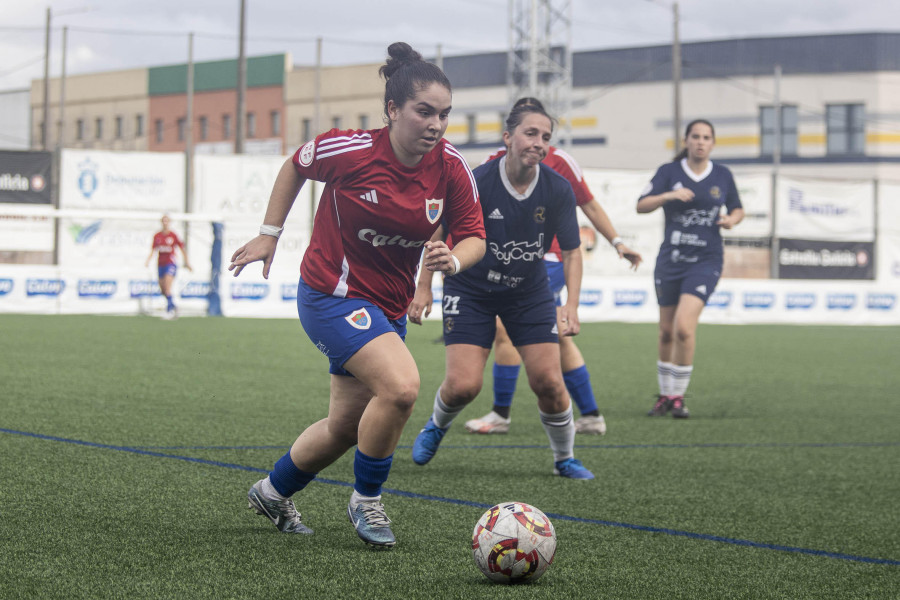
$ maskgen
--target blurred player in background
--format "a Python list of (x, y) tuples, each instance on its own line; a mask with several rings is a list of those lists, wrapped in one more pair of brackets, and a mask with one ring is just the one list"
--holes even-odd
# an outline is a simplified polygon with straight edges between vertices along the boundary
[[(260, 260), (267, 278), (282, 227), (301, 186), (310, 178), (326, 183), (316, 214), (310, 243), (302, 261), (298, 295), (299, 320), (310, 339), (329, 359), (331, 380), (328, 416), (305, 429), (267, 477), (254, 484), (248, 493), (250, 507), (269, 518), (281, 532), (310, 534), (290, 497), (311, 482), (319, 472), (357, 445), (353, 465), (355, 481), (347, 513), (361, 540), (377, 548), (392, 548), (396, 541), (381, 501), (382, 487), (388, 477), (396, 445), (416, 401), (420, 382), (416, 364), (405, 344), (407, 308), (413, 297), (418, 260), (424, 255), (425, 270), (455, 274), (477, 263), (485, 252), (484, 229), (473, 175), (458, 151), (443, 139), (451, 106), (451, 85), (444, 73), (403, 42), (390, 45), (388, 61), (378, 71), (385, 79), (384, 113), (388, 126), (377, 130), (330, 130), (303, 146), (284, 165), (277, 177), (259, 236), (233, 253), (231, 269), (236, 277), (247, 264)], [(457, 243), (452, 252), (443, 241), (429, 242), (443, 220)], [(298, 381), (298, 399), (309, 402)]]
[(175, 249), (178, 248), (182, 253), (185, 268), (192, 271), (183, 243), (175, 232), (170, 229), (170, 219), (168, 215), (164, 215), (161, 220), (162, 230), (157, 232), (154, 236), (150, 253), (144, 264), (148, 268), (155, 252), (158, 252), (158, 279), (161, 292), (168, 302), (164, 318), (171, 319), (177, 317), (177, 308), (173, 301), (172, 288), (174, 280), (177, 273), (177, 267), (175, 261)]
[[(510, 425), (510, 411), (517, 384), (521, 359), (499, 319), (494, 347), (493, 384), (493, 410), (483, 417), (466, 421), (465, 426), (469, 432), (480, 434), (507, 433)], [(551, 146), (543, 163), (564, 177), (572, 186), (577, 204), (595, 227), (616, 250), (620, 258), (627, 259), (635, 270), (643, 258), (624, 244), (602, 206), (597, 202), (583, 178), (583, 171), (572, 157), (558, 148)], [(584, 358), (571, 336), (561, 336), (559, 341), (564, 382), (581, 415), (575, 423), (576, 433), (603, 435), (606, 431), (606, 423), (598, 408)], [(559, 244), (555, 237), (551, 247), (544, 257), (550, 288), (553, 293), (557, 307), (562, 307), (561, 294), (565, 281)], [(541, 102), (534, 98), (526, 97), (517, 101), (515, 106), (526, 104), (544, 108)], [(489, 157), (488, 162), (506, 154), (505, 148)]]
[[(502, 320), (515, 347), (523, 358), (530, 385), (537, 396), (540, 419), (549, 439), (556, 474), (573, 479), (593, 479), (594, 475), (573, 456), (575, 428), (570, 400), (561, 373), (559, 337), (576, 335), (580, 328), (577, 312), (582, 272), (582, 259), (575, 198), (571, 186), (564, 178), (542, 163), (548, 152), (554, 122), (541, 106), (522, 104), (514, 107), (507, 118), (503, 139), (508, 151), (505, 156), (481, 165), (474, 172), (482, 204), (488, 247), (485, 257), (468, 272), (443, 278), (443, 327), (446, 350), (446, 376), (435, 396), (433, 413), (414, 442), (412, 459), (422, 466), (430, 461), (454, 419), (478, 394), (483, 384), (483, 372), (495, 338), (497, 316)], [(544, 257), (555, 237), (559, 238), (565, 282), (571, 294), (558, 314), (547, 280)], [(421, 270), (415, 298), (409, 309), (409, 318), (417, 324), (432, 308), (431, 272)]]
[[(659, 334), (657, 372), (659, 395), (648, 416), (664, 416), (669, 413), (676, 418), (688, 418), (690, 413), (683, 399), (691, 378), (696, 342), (696, 332), (701, 312), (720, 279), (723, 263), (723, 243), (720, 228), (731, 229), (743, 219), (744, 213), (734, 180), (729, 168), (710, 161), (710, 154), (715, 144), (715, 135), (713, 125), (705, 120), (696, 120), (687, 125), (683, 151), (670, 163), (662, 165), (642, 193), (637, 204), (637, 213), (648, 213), (662, 207), (665, 214), (665, 234), (658, 256), (654, 276), (659, 309)], [(722, 214), (723, 205), (728, 214)]]

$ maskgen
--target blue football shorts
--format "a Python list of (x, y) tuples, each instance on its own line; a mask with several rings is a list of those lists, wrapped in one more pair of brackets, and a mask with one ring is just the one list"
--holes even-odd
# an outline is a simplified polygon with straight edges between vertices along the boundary
[(549, 286), (542, 284), (527, 290), (517, 288), (502, 292), (487, 292), (464, 285), (455, 284), (451, 276), (444, 279), (443, 305), (444, 345), (459, 344), (470, 344), (486, 348), (492, 348), (496, 331), (496, 317), (500, 317), (513, 344), (519, 346), (541, 343), (558, 343), (559, 339), (556, 321), (556, 309)]
[(549, 288), (553, 294), (554, 300), (556, 306), (562, 306), (561, 292), (565, 286), (565, 279), (564, 266), (562, 262), (545, 260), (544, 264), (547, 271)]
[(177, 268), (175, 264), (168, 264), (166, 265), (158, 266), (158, 277), (161, 279), (167, 275), (175, 276), (177, 272)]
[(298, 285), (297, 301), (299, 317), (304, 330), (313, 343), (329, 360), (329, 373), (337, 375), (354, 376), (343, 368), (344, 363), (370, 341), (386, 333), (396, 333), (405, 341), (407, 319), (405, 315), (399, 320), (389, 320), (380, 308), (367, 300), (359, 298), (341, 298), (317, 291), (305, 283), (301, 278)]
[(657, 298), (659, 306), (672, 306), (677, 305), (681, 294), (690, 294), (698, 297), (706, 303), (715, 290), (721, 275), (721, 267), (717, 265), (696, 265), (677, 278), (661, 278), (658, 274), (655, 278), (655, 285)]

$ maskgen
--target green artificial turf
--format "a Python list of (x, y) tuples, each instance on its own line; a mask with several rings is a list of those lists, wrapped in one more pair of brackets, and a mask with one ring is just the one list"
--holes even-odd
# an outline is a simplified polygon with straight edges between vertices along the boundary
[[(521, 374), (508, 436), (467, 435), (461, 422), (490, 410), (490, 365), (481, 394), (448, 433), (435, 459), (423, 468), (410, 461), (411, 442), (430, 414), (433, 396), (445, 373), (439, 325), (411, 326), (407, 342), (419, 365), (422, 384), (415, 411), (401, 438), (383, 500), (399, 543), (392, 552), (373, 552), (360, 542), (344, 514), (352, 480), (352, 451), (294, 498), (314, 536), (284, 535), (246, 508), (246, 490), (274, 464), (304, 427), (327, 414), (328, 366), (294, 320), (182, 319), (171, 322), (145, 317), (0, 315), (0, 598), (740, 598), (900, 598), (900, 422), (895, 391), (900, 389), (900, 330), (889, 327), (702, 326), (688, 399), (690, 420), (645, 417), (656, 393), (655, 325), (587, 323), (578, 337), (609, 432), (604, 437), (577, 436), (576, 454), (597, 476), (593, 482), (563, 480), (552, 475), (552, 459), (532, 394)], [(539, 582), (512, 587), (492, 584), (474, 567), (469, 543), (474, 525), (487, 506), (512, 499), (542, 508), (555, 524), (559, 543), (555, 562)]]

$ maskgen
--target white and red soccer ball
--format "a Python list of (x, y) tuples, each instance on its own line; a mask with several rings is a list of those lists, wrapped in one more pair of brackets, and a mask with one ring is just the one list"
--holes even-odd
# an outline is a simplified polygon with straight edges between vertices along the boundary
[(520, 502), (506, 502), (495, 505), (483, 514), (477, 523), (473, 533), (472, 546), (475, 563), (484, 575), (493, 581), (504, 583), (519, 583), (537, 580), (549, 567), (555, 555), (557, 541), (553, 525), (544, 513), (531, 505)]

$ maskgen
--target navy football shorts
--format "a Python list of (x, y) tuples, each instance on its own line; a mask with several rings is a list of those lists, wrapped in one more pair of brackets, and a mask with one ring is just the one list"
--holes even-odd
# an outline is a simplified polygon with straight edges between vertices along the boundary
[(698, 297), (706, 303), (718, 284), (721, 272), (719, 266), (708, 266), (698, 265), (686, 272), (680, 278), (662, 279), (656, 275), (655, 282), (657, 299), (660, 306), (672, 306), (677, 305), (681, 294), (690, 294)]
[(298, 286), (297, 300), (299, 317), (304, 330), (315, 346), (328, 357), (330, 365), (329, 372), (336, 375), (353, 376), (342, 365), (371, 340), (386, 333), (396, 333), (405, 341), (407, 319), (405, 315), (399, 320), (389, 320), (380, 308), (367, 300), (359, 298), (341, 298), (320, 292), (312, 288), (300, 279)]
[(513, 344), (519, 346), (541, 343), (558, 343), (559, 339), (553, 295), (547, 285), (533, 286), (532, 290), (516, 289), (492, 293), (473, 289), (469, 286), (454, 284), (452, 276), (444, 279), (443, 306), (444, 344), (470, 344), (486, 348), (492, 348), (496, 331), (496, 317), (500, 317)]

